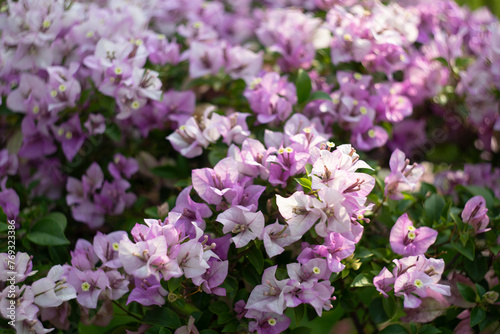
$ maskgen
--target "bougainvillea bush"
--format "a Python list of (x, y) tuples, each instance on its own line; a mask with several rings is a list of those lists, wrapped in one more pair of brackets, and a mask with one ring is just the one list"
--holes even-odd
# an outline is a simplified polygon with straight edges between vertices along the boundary
[(447, 0), (394, 1), (312, 0), (123, 1), (7, 0), (0, 7), (0, 308), (2, 332), (37, 333), (332, 333), (500, 333), (500, 236), (500, 24), (486, 8), (471, 11)]

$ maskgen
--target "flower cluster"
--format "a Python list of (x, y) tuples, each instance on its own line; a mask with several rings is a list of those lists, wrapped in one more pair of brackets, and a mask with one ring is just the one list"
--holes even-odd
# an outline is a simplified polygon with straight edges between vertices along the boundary
[(73, 216), (75, 220), (85, 223), (91, 228), (95, 229), (103, 225), (105, 220), (105, 215), (120, 215), (135, 202), (136, 196), (132, 193), (126, 192), (130, 187), (130, 183), (124, 178), (129, 178), (138, 171), (138, 165), (134, 158), (125, 158), (122, 154), (117, 154), (114, 158), (113, 162), (109, 163), (108, 170), (113, 177), (111, 182), (104, 180), (104, 175), (102, 170), (98, 164), (94, 162), (87, 170), (81, 181), (71, 177), (68, 178), (66, 188), (68, 192), (66, 199), (67, 204), (71, 207)]

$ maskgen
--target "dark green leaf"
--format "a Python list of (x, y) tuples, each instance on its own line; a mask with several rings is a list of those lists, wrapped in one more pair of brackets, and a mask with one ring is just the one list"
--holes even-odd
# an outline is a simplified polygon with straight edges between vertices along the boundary
[(237, 331), (239, 326), (239, 322), (237, 320), (233, 320), (231, 321), (225, 325), (225, 326), (222, 330), (222, 332), (235, 332)]
[(71, 243), (67, 240), (64, 234), (64, 230), (66, 227), (67, 222), (65, 216), (59, 213), (52, 213), (37, 221), (31, 230), (27, 235), (27, 238), (32, 242), (39, 245), (48, 246), (52, 246), (67, 245)]
[(227, 304), (221, 301), (217, 301), (215, 302), (210, 304), (210, 306), (208, 307), (211, 312), (217, 315), (220, 315), (229, 312), (230, 310)]
[(0, 222), (0, 232), (4, 232), (8, 230), (8, 224), (6, 223)]
[(488, 291), (485, 288), (477, 283), (474, 285), (476, 286), (476, 290), (479, 296), (481, 297)]
[(481, 322), (486, 316), (486, 312), (481, 308), (476, 306), (472, 309), (470, 317), (470, 326), (473, 327)]
[(144, 333), (147, 334), (171, 334), (172, 332), (168, 329), (164, 327), (156, 326), (150, 328)]
[(351, 287), (360, 287), (373, 286), (373, 282), (372, 284), (373, 279), (369, 279), (366, 274), (362, 273), (356, 276), (351, 284)]
[(469, 234), (467, 233), (460, 233), (460, 240), (463, 246), (465, 247), (469, 238)]
[(470, 239), (469, 239), (465, 247), (460, 243), (452, 242), (452, 246), (459, 252), (463, 255), (468, 259), (472, 261), (473, 259), (474, 261), (475, 250), (475, 246), (472, 240)]
[(234, 317), (231, 313), (227, 312), (225, 313), (219, 314), (218, 317), (217, 323), (220, 325), (227, 323), (232, 320), (234, 319)]
[(331, 101), (332, 100), (329, 94), (323, 91), (315, 91), (311, 93), (309, 97), (309, 101), (318, 100), (327, 100)]
[(395, 302), (394, 298), (390, 297), (388, 298), (384, 298), (382, 299), (383, 305), (384, 310), (388, 317), (391, 318), (395, 315), (397, 308), (396, 302)]
[(373, 321), (377, 324), (379, 324), (389, 320), (389, 318), (385, 312), (383, 307), (383, 303), (382, 299), (383, 297), (375, 299), (370, 305), (369, 308), (369, 312)]
[(294, 312), (295, 316), (296, 324), (299, 324), (301, 321), (305, 313), (305, 306), (304, 304), (300, 304), (300, 305), (294, 308)]
[(488, 259), (480, 254), (476, 254), (478, 255), (472, 260), (467, 260), (469, 259), (464, 260), (464, 267), (467, 273), (475, 282), (479, 282), (483, 280), (488, 270)]
[(476, 294), (473, 289), (469, 286), (461, 283), (457, 283), (457, 286), (460, 293), (465, 300), (469, 302), (475, 302), (476, 296)]
[(113, 123), (108, 123), (106, 126), (105, 134), (111, 139), (116, 142), (120, 141), (121, 139), (122, 134), (121, 131), (117, 125)]
[(258, 274), (262, 274), (264, 265), (264, 260), (263, 255), (260, 249), (259, 249), (255, 246), (251, 246), (251, 247), (249, 251), (246, 256), (249, 260), (256, 270)]
[(205, 329), (201, 331), (200, 330), (200, 334), (218, 334), (218, 332), (214, 330), (210, 329)]
[(313, 331), (310, 328), (302, 326), (303, 327), (298, 327), (291, 331), (290, 334), (309, 334)]
[(388, 326), (378, 333), (383, 334), (408, 334), (408, 331), (402, 326), (398, 324), (394, 324)]
[(156, 308), (149, 311), (145, 314), (143, 321), (148, 324), (156, 326), (160, 326), (175, 329), (179, 328), (181, 326), (181, 322), (178, 315), (170, 309), (165, 307), (160, 308)]
[(438, 334), (442, 332), (441, 330), (433, 326), (429, 325), (423, 325), (418, 332), (418, 334)]
[(179, 288), (179, 286), (181, 286), (183, 280), (182, 277), (178, 277), (180, 278), (170, 278), (167, 282), (169, 292), (173, 292)]
[(308, 98), (312, 87), (311, 80), (307, 72), (302, 69), (300, 69), (296, 80), (296, 88), (298, 103), (300, 104), (306, 101)]
[(158, 214), (158, 210), (157, 206), (151, 206), (153, 207), (146, 208), (144, 212), (149, 217), (147, 218), (151, 218), (158, 219), (159, 218)]
[(431, 221), (429, 222), (435, 222), (439, 221), (444, 207), (445, 207), (445, 203), (444, 199), (440, 196), (436, 194), (432, 194), (430, 197), (425, 200), (424, 205), (425, 216)]

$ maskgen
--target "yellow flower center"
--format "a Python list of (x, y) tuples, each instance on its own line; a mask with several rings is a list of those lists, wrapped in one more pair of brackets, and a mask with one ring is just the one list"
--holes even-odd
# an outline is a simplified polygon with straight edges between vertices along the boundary
[(62, 92), (66, 91), (67, 87), (63, 84), (60, 84), (58, 88), (60, 92)]
[(121, 67), (116, 67), (114, 71), (114, 72), (116, 75), (120, 75), (124, 72), (123, 71)]
[(131, 105), (132, 109), (137, 110), (140, 106), (139, 102), (137, 101), (133, 101)]
[(119, 244), (115, 242), (115, 243), (112, 244), (112, 246), (113, 250), (118, 251), (119, 249)]
[(290, 153), (292, 153), (293, 152), (293, 148), (289, 147), (286, 147), (285, 150), (285, 152)]
[(90, 289), (90, 284), (87, 282), (83, 282), (85, 283), (82, 283), (81, 287), (83, 291), (89, 291)]
[(414, 285), (418, 288), (424, 287), (423, 286), (424, 284), (423, 283), (420, 279), (416, 279), (414, 282)]
[(72, 132), (68, 131), (65, 135), (66, 139), (71, 139), (73, 137)]
[(359, 73), (355, 73), (354, 76), (354, 77), (356, 80), (360, 80), (362, 77), (363, 76)]
[(268, 320), (268, 324), (271, 326), (275, 326), (277, 322), (275, 318), (271, 318)]
[(52, 97), (56, 97), (57, 95), (57, 90), (52, 90), (50, 94)]
[(408, 239), (413, 240), (417, 237), (416, 236), (415, 232), (409, 232), (407, 236), (408, 236)]
[(344, 34), (343, 38), (344, 40), (349, 42), (352, 41), (352, 36), (350, 34), (346, 33), (347, 34)]
[(367, 108), (363, 106), (363, 107), (360, 108), (360, 113), (363, 115), (367, 114)]
[(371, 128), (368, 132), (368, 135), (370, 138), (374, 138), (375, 136), (375, 131), (372, 129)]
[(45, 19), (42, 24), (42, 27), (46, 29), (50, 27), (51, 25), (51, 21), (50, 21), (46, 19)]
[(35, 105), (32, 110), (34, 114), (38, 114), (40, 110), (39, 106)]
[(313, 273), (316, 274), (320, 274), (321, 272), (320, 268), (316, 266), (313, 268)]
[(94, 36), (94, 32), (93, 31), (89, 31), (86, 33), (86, 37), (88, 38), (92, 38)]

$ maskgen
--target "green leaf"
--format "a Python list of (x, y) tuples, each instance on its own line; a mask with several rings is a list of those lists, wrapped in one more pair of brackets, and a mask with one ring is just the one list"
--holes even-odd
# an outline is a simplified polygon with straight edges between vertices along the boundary
[(303, 177), (305, 178), (295, 178), (295, 179), (303, 188), (306, 193), (310, 191), (312, 188), (312, 182), (309, 178)]
[(374, 323), (379, 324), (389, 320), (389, 318), (385, 312), (383, 306), (383, 297), (381, 297), (376, 299), (370, 304), (369, 308), (369, 312), (371, 317), (374, 322)]
[(443, 332), (439, 329), (433, 326), (429, 325), (423, 325), (418, 332), (418, 334), (438, 334)]
[(171, 334), (172, 332), (168, 329), (164, 327), (159, 326), (155, 326), (150, 328), (144, 333), (147, 334)]
[(477, 283), (474, 285), (476, 286), (476, 290), (479, 296), (482, 297), (487, 291), (484, 287)]
[(309, 101), (320, 100), (325, 100), (332, 101), (332, 100), (329, 94), (323, 91), (313, 91), (309, 96)]
[(227, 312), (221, 314), (220, 315), (219, 313), (217, 323), (220, 325), (225, 324), (234, 319), (234, 317), (231, 313)]
[(116, 142), (120, 141), (121, 139), (122, 134), (121, 131), (117, 125), (113, 123), (108, 123), (106, 126), (105, 134), (111, 139)]
[(366, 274), (362, 273), (356, 276), (351, 284), (351, 287), (360, 287), (373, 286), (372, 279), (369, 279)]
[(383, 298), (382, 301), (384, 310), (388, 317), (391, 318), (395, 315), (397, 308), (396, 302), (395, 302), (394, 298), (390, 297), (388, 298)]
[(158, 219), (159, 218), (158, 214), (158, 210), (157, 206), (151, 206), (153, 207), (149, 207), (144, 210), (145, 214), (150, 218)]
[(222, 332), (235, 332), (237, 331), (239, 326), (239, 322), (238, 321), (233, 319), (233, 320), (226, 324), (224, 328), (223, 327)]
[(313, 172), (312, 171), (313, 166), (310, 164), (308, 162), (305, 166), (305, 168), (307, 175), (309, 175)]
[(461, 241), (463, 246), (465, 247), (469, 238), (469, 234), (467, 233), (460, 233), (460, 241)]
[(445, 203), (444, 199), (440, 196), (436, 194), (432, 194), (430, 197), (425, 200), (424, 205), (425, 216), (431, 221), (429, 222), (439, 222), (444, 206), (445, 208)]
[(307, 72), (302, 69), (300, 69), (296, 80), (296, 90), (297, 94), (298, 104), (300, 104), (304, 102), (308, 99), (310, 92), (312, 88), (311, 80)]
[(305, 313), (305, 305), (303, 304), (301, 304), (294, 308), (294, 312), (296, 323), (297, 324), (299, 324), (301, 321)]
[(55, 246), (66, 245), (70, 244), (69, 240), (65, 237), (64, 233), (67, 223), (66, 217), (60, 213), (52, 213), (37, 221), (30, 231), (27, 235), (28, 240), (36, 244), (44, 246)]
[(448, 62), (445, 58), (441, 57), (437, 57), (437, 58), (432, 59), (436, 61), (437, 61), (443, 65), (443, 66), (447, 67), (449, 66)]
[(208, 309), (213, 313), (217, 315), (220, 315), (229, 312), (230, 310), (227, 304), (221, 301), (217, 301), (209, 305)]
[(151, 325), (171, 328), (176, 329), (181, 326), (181, 322), (179, 316), (175, 312), (170, 309), (165, 307), (157, 308), (151, 310), (146, 313), (143, 319), (144, 322)]
[(249, 251), (246, 256), (256, 270), (258, 274), (262, 274), (264, 265), (264, 260), (263, 255), (260, 249), (255, 246), (256, 247), (252, 246), (251, 247)]
[(465, 300), (469, 302), (475, 302), (476, 298), (476, 294), (473, 289), (469, 286), (461, 283), (457, 283), (457, 286), (460, 293)]
[(205, 329), (201, 331), (200, 330), (200, 334), (218, 334), (218, 332), (214, 330), (210, 329)]
[(473, 260), (464, 260), (464, 267), (466, 271), (470, 278), (476, 282), (479, 282), (483, 280), (489, 268), (488, 263), (488, 259), (480, 254), (477, 254)]
[(169, 292), (173, 292), (178, 289), (181, 284), (183, 280), (182, 277), (178, 277), (180, 278), (170, 278), (167, 282), (167, 284)]
[(474, 260), (475, 249), (475, 245), (470, 238), (467, 242), (466, 246), (464, 246), (460, 243), (452, 242), (452, 246), (459, 252), (463, 255), (468, 259), (472, 261)]
[(394, 324), (388, 326), (378, 333), (381, 334), (408, 334), (408, 331), (402, 326), (398, 324)]
[(294, 329), (289, 333), (292, 334), (309, 334), (313, 331), (311, 329), (307, 327), (302, 326)]
[(161, 166), (150, 169), (152, 173), (160, 177), (167, 179), (174, 179), (178, 178), (178, 172), (176, 167), (175, 166), (167, 165), (163, 165), (165, 166)]
[(8, 224), (1, 222), (0, 223), (0, 232), (4, 232), (8, 230)]
[(483, 321), (486, 316), (486, 311), (481, 308), (476, 306), (472, 309), (470, 317), (470, 326), (473, 327)]

